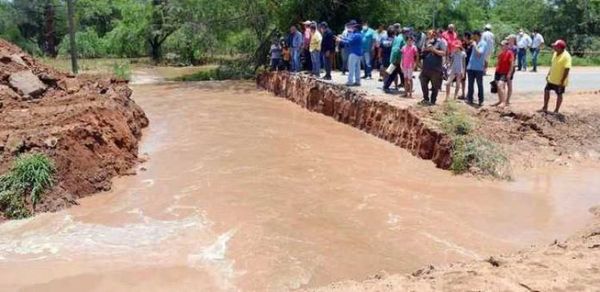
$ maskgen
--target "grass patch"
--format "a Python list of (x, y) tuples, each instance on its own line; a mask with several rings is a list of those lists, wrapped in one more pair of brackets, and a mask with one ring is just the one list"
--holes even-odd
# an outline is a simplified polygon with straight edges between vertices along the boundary
[(469, 116), (456, 102), (451, 101), (443, 105), (443, 110), (436, 118), (440, 123), (441, 129), (452, 138), (453, 142), (451, 170), (456, 174), (460, 174), (468, 172), (504, 179), (510, 179), (509, 170), (509, 162), (506, 154), (498, 145), (474, 133), (474, 122)]
[(54, 184), (54, 175), (56, 171), (53, 160), (44, 154), (37, 153), (31, 154), (23, 154), (16, 159), (8, 172), (0, 177), (0, 209), (8, 218), (15, 219), (31, 216), (31, 212), (27, 209), (26, 205), (27, 199), (31, 203), (33, 207), (40, 201), (43, 193)]

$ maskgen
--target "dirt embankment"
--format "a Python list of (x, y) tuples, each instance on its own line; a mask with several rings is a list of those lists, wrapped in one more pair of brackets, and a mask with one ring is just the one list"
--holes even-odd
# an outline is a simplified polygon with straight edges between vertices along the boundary
[(318, 292), (335, 291), (598, 291), (600, 287), (600, 207), (590, 209), (596, 217), (594, 223), (583, 231), (577, 233), (563, 242), (557, 241), (546, 246), (533, 247), (516, 253), (491, 257), (483, 261), (452, 264), (448, 266), (438, 267), (428, 266), (409, 275), (387, 275), (384, 271), (363, 282), (348, 281), (331, 284), (325, 287), (309, 290)]
[(451, 162), (451, 140), (439, 130), (429, 127), (424, 123), (419, 113), (412, 108), (400, 108), (383, 101), (379, 101), (368, 98), (365, 94), (351, 90), (344, 86), (332, 85), (304, 75), (295, 75), (284, 72), (271, 72), (260, 75), (257, 79), (258, 86), (271, 92), (278, 96), (284, 97), (309, 110), (323, 114), (343, 123), (350, 125), (408, 150), (414, 155), (422, 159), (431, 160), (440, 168), (449, 169)]
[(57, 169), (56, 184), (36, 207), (36, 212), (60, 210), (76, 203), (76, 199), (99, 191), (108, 190), (111, 186), (111, 177), (128, 174), (132, 166), (138, 162), (138, 143), (141, 136), (141, 130), (148, 125), (148, 120), (142, 110), (130, 97), (132, 92), (125, 82), (114, 80), (91, 77), (74, 77), (54, 70), (41, 64), (12, 44), (0, 39), (0, 174), (7, 170), (15, 157), (21, 153), (36, 151), (45, 153), (54, 159)]

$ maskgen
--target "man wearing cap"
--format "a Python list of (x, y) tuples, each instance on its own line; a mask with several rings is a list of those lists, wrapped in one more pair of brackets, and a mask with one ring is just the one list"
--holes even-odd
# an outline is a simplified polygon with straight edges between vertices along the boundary
[(301, 33), (297, 29), (295, 25), (290, 27), (290, 36), (291, 60), (291, 66), (292, 72), (299, 72), (301, 68), (300, 60), (300, 56), (303, 45), (303, 37)]
[(311, 74), (312, 75), (318, 78), (320, 77), (321, 63), (321, 54), (322, 36), (318, 29), (316, 24), (312, 23), (310, 27), (311, 33), (311, 37), (309, 47), (310, 54), (312, 67)]
[(348, 32), (347, 36), (343, 37), (338, 37), (337, 40), (347, 49), (349, 54), (348, 59), (348, 80), (346, 84), (348, 86), (360, 86), (361, 81), (360, 76), (360, 65), (362, 54), (362, 40), (363, 38), (361, 33), (360, 26), (354, 21), (350, 21), (346, 26)]
[(527, 50), (531, 47), (532, 43), (532, 40), (529, 34), (525, 33), (523, 29), (520, 29), (519, 33), (517, 37), (518, 57), (518, 71), (526, 71), (527, 69)]
[(484, 54), (484, 74), (486, 74), (489, 63), (489, 61), (491, 57), (494, 52), (495, 46), (495, 37), (491, 30), (492, 30), (492, 26), (489, 23), (485, 25), (483, 33), (481, 34), (481, 38), (486, 44), (486, 51)]
[(538, 29), (533, 29), (532, 42), (531, 46), (530, 51), (532, 55), (532, 68), (533, 66), (532, 72), (537, 72), (537, 61), (540, 51), (543, 47), (544, 43), (544, 39), (542, 35), (539, 33)]
[(551, 63), (551, 67), (547, 76), (547, 84), (544, 91), (544, 105), (541, 111), (543, 112), (547, 112), (550, 96), (550, 91), (555, 91), (557, 95), (556, 107), (554, 112), (558, 113), (562, 103), (565, 89), (568, 84), (568, 76), (572, 65), (571, 56), (566, 50), (566, 42), (559, 39), (552, 46), (555, 52), (554, 52)]
[(321, 43), (321, 52), (323, 56), (325, 71), (326, 72), (324, 78), (326, 80), (331, 80), (332, 61), (334, 57), (335, 51), (335, 37), (333, 33), (326, 22), (321, 22), (320, 27), (321, 32), (323, 39)]

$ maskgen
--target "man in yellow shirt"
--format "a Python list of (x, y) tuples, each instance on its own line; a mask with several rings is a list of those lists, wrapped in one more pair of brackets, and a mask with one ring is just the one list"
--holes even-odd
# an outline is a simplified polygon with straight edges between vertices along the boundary
[(321, 34), (317, 29), (316, 23), (312, 23), (310, 27), (311, 31), (311, 37), (309, 45), (309, 49), (311, 57), (312, 65), (312, 75), (318, 78), (320, 77), (321, 61), (321, 46), (322, 38)]
[(552, 46), (555, 51), (552, 58), (551, 67), (547, 76), (547, 84), (544, 91), (544, 105), (541, 111), (543, 112), (547, 112), (550, 95), (550, 91), (555, 91), (557, 95), (556, 107), (554, 112), (558, 114), (562, 102), (565, 89), (568, 84), (568, 76), (572, 66), (571, 55), (566, 50), (566, 42), (559, 39)]

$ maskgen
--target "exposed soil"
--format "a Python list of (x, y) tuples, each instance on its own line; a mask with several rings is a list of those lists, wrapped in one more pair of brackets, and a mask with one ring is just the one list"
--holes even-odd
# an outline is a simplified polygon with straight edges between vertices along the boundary
[(546, 246), (534, 247), (514, 254), (495, 256), (482, 261), (463, 263), (458, 263), (442, 267), (436, 267), (430, 266), (416, 271), (410, 275), (395, 275), (389, 276), (384, 272), (380, 272), (364, 282), (348, 281), (336, 283), (312, 291), (470, 291), (598, 291), (600, 280), (600, 207), (590, 209), (596, 215), (595, 222), (583, 231), (577, 233), (563, 242), (556, 241)]
[(101, 191), (110, 189), (112, 177), (131, 173), (131, 167), (138, 162), (138, 143), (142, 129), (148, 125), (148, 120), (142, 110), (130, 97), (132, 92), (126, 82), (105, 78), (88, 76), (76, 77), (62, 73), (41, 64), (12, 44), (0, 39), (0, 173), (4, 173), (17, 155), (27, 152), (43, 152), (53, 158), (57, 166), (56, 184), (36, 206), (35, 212), (54, 211), (76, 204), (76, 199)]

